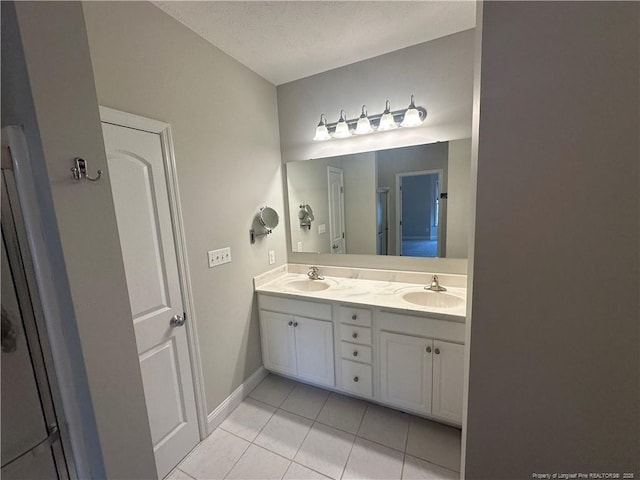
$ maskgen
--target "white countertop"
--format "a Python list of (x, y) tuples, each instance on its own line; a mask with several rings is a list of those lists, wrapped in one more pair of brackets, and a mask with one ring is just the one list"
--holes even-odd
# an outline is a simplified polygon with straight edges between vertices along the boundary
[[(321, 267), (320, 273), (324, 278), (324, 282), (330, 285), (328, 289), (317, 291), (300, 291), (291, 287), (290, 283), (295, 281), (312, 282), (305, 273), (291, 273), (285, 266), (254, 278), (254, 285), (257, 292), (310, 300), (318, 300), (342, 302), (391, 309), (405, 313), (427, 313), (431, 317), (460, 322), (464, 322), (466, 313), (466, 288), (448, 285), (446, 275), (440, 276), (440, 284), (448, 289), (446, 294), (460, 298), (464, 301), (460, 306), (443, 308), (420, 306), (407, 301), (401, 297), (406, 293), (423, 291), (425, 285), (431, 282), (419, 283), (408, 283), (396, 281), (375, 280), (323, 275)], [(461, 284), (453, 278), (451, 283)]]

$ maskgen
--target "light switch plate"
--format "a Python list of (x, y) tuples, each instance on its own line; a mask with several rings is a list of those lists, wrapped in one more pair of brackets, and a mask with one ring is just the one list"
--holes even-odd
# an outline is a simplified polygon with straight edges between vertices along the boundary
[(303, 250), (303, 243), (300, 241), (298, 241), (297, 244), (297, 250), (298, 252), (302, 252)]
[(318, 225), (318, 233), (320, 234), (324, 234), (326, 231), (326, 226), (325, 224), (322, 224)]
[(272, 265), (276, 263), (275, 251), (271, 250), (268, 252), (269, 260), (269, 264)]
[(210, 268), (231, 262), (231, 251), (229, 246), (224, 248), (210, 251), (207, 252), (208, 256), (208, 264)]

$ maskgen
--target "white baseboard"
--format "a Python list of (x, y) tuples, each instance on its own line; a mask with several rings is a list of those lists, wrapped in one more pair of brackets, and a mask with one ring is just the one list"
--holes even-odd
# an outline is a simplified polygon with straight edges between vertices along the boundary
[(262, 365), (244, 382), (235, 390), (213, 411), (207, 416), (207, 434), (211, 434), (242, 401), (269, 373)]

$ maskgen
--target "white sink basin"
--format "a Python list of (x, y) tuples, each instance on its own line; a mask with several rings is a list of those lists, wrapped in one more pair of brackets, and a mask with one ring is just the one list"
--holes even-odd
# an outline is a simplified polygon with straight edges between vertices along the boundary
[(463, 306), (465, 302), (462, 298), (442, 292), (437, 292), (423, 290), (419, 291), (414, 291), (403, 294), (402, 299), (412, 304), (425, 307), (442, 308), (454, 308)]
[(304, 292), (315, 292), (322, 291), (328, 289), (331, 285), (325, 280), (312, 280), (294, 280), (287, 282), (284, 286), (285, 288), (293, 291)]

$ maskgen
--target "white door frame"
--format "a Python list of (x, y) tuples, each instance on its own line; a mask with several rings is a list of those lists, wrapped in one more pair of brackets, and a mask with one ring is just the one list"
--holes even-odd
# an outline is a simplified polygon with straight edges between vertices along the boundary
[[(395, 224), (394, 226), (396, 230), (396, 255), (402, 255), (402, 228), (400, 224), (402, 216), (402, 196), (400, 188), (402, 177), (425, 175), (430, 174), (438, 174), (438, 180), (441, 189), (442, 187), (444, 169), (433, 169), (431, 170), (396, 173), (396, 209)], [(441, 231), (442, 209), (440, 208), (438, 212), (439, 216), (438, 220), (439, 224), (438, 237), (438, 252), (440, 251), (441, 245)]]
[(330, 198), (331, 194), (330, 189), (331, 173), (338, 174), (340, 175), (340, 185), (341, 189), (340, 196), (340, 206), (341, 226), (340, 224), (342, 239), (342, 253), (346, 254), (346, 236), (345, 213), (344, 190), (344, 173), (343, 169), (329, 165), (327, 168), (327, 176), (329, 200), (329, 228), (330, 232), (329, 247), (329, 253), (333, 253), (332, 243), (333, 245), (333, 228), (332, 230), (334, 212), (332, 211)]
[(208, 435), (206, 403), (202, 366), (199, 346), (194, 304), (190, 279), (188, 259), (177, 177), (177, 172), (170, 124), (101, 106), (99, 106), (101, 122), (139, 130), (159, 135), (163, 152), (171, 218), (178, 266), (179, 283), (181, 288), (183, 304), (187, 320), (185, 324), (189, 349), (190, 365), (192, 372), (199, 432), (201, 441)]

